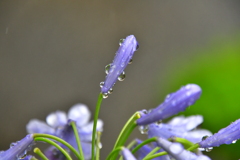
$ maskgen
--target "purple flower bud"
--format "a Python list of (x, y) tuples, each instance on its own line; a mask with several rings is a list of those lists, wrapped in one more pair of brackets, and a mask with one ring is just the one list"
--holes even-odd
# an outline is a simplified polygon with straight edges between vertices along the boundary
[(177, 160), (209, 160), (211, 159), (206, 156), (202, 155), (199, 156), (191, 152), (184, 149), (182, 145), (178, 143), (174, 143), (170, 142), (167, 140), (163, 138), (158, 138), (157, 143), (159, 146), (163, 148), (166, 152)]
[(121, 152), (122, 155), (124, 160), (137, 160), (127, 148), (124, 148)]
[(240, 137), (240, 118), (225, 128), (222, 129), (217, 132), (219, 133), (216, 133), (213, 135), (209, 137), (208, 137), (204, 140), (199, 143), (200, 147), (205, 148), (218, 146), (222, 144), (228, 144), (235, 143)]
[(19, 141), (15, 143), (13, 143), (11, 144), (9, 149), (5, 151), (0, 152), (0, 160), (16, 160), (25, 156), (27, 152), (28, 151), (29, 151), (34, 143), (33, 135), (31, 134), (27, 135), (26, 137)]
[(128, 35), (125, 40), (121, 43), (119, 48), (113, 61), (111, 65), (106, 68), (107, 72), (106, 70), (107, 75), (105, 81), (101, 87), (101, 92), (104, 94), (109, 94), (109, 92), (114, 85), (118, 78), (120, 79), (118, 80), (122, 80), (124, 79), (121, 74), (123, 74), (124, 70), (129, 63), (130, 62), (131, 62), (134, 52), (136, 51), (138, 47), (138, 43), (135, 38), (134, 35)]
[(137, 120), (137, 124), (140, 125), (145, 125), (161, 120), (165, 119), (180, 112), (185, 110), (188, 106), (193, 105), (198, 98), (200, 97), (201, 93), (201, 89), (198, 85), (194, 84), (189, 84), (185, 86), (184, 86), (177, 91), (173, 93), (168, 95), (165, 99), (165, 101), (156, 108), (154, 109), (149, 113), (143, 116)]
[(202, 123), (203, 119), (202, 120), (202, 116), (198, 115), (194, 116), (192, 116), (184, 118), (185, 117), (176, 117), (173, 119), (167, 124), (163, 123), (157, 124), (153, 123), (149, 125), (148, 136), (149, 138), (154, 137), (161, 137), (167, 139), (173, 137), (177, 137), (184, 138), (194, 143), (197, 143), (201, 141), (203, 136), (211, 136), (212, 134), (210, 131), (202, 129), (195, 129), (198, 125)]

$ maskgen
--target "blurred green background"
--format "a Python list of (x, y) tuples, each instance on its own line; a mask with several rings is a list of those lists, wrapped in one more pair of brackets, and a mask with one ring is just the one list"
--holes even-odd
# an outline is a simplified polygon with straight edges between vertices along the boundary
[[(240, 101), (239, 103), (240, 95), (240, 73), (240, 35), (239, 32), (225, 37), (218, 37), (213, 40), (206, 47), (196, 50), (194, 56), (185, 57), (184, 59), (178, 59), (179, 63), (175, 62), (169, 69), (165, 79), (160, 78), (159, 83), (161, 83), (161, 87), (159, 89), (160, 93), (164, 92), (168, 93), (177, 89), (181, 86), (190, 83), (198, 84), (202, 88), (203, 92), (201, 98), (193, 106), (189, 107), (182, 115), (193, 115), (200, 114), (204, 116), (204, 123), (200, 126), (203, 128), (208, 129), (214, 133), (227, 126), (232, 122), (240, 118)], [(227, 146), (226, 144), (219, 147), (215, 147), (208, 155), (214, 159), (238, 159), (239, 155), (237, 153), (240, 147), (240, 142)]]
[[(9, 148), (9, 144), (20, 139), (26, 135), (25, 125), (33, 118), (44, 120), (49, 113), (58, 110), (68, 111), (71, 106), (79, 102), (87, 104), (93, 113), (97, 98), (100, 91), (99, 83), (105, 79), (104, 66), (111, 63), (118, 46), (118, 40), (130, 34), (134, 34), (139, 42), (140, 47), (133, 58), (133, 63), (126, 70), (126, 80), (116, 83), (113, 94), (103, 101), (99, 117), (104, 120), (102, 159), (104, 159), (113, 146), (118, 134), (126, 121), (135, 111), (145, 109), (154, 108), (162, 101), (167, 94), (176, 90), (187, 83), (197, 83), (202, 87), (203, 93), (200, 100), (185, 113), (190, 114), (203, 114), (205, 119), (203, 126), (215, 132), (240, 117), (238, 109), (237, 97), (239, 89), (238, 81), (239, 69), (239, 52), (240, 4), (239, 0), (208, 0), (194, 1), (190, 0), (156, 1), (94, 1), (74, 0), (70, 1), (64, 0), (0, 0), (0, 139), (0, 151)], [(215, 149), (210, 154), (216, 159), (240, 159), (240, 153), (226, 145)], [(138, 137), (140, 133), (136, 130), (131, 138)], [(219, 153), (218, 148), (227, 151)], [(233, 147), (237, 150), (238, 141)]]

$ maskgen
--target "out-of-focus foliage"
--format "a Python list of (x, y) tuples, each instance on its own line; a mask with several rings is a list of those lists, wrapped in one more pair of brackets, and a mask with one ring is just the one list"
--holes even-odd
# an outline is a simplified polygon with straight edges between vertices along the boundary
[[(212, 42), (209, 46), (196, 52), (186, 59), (186, 57), (182, 60), (178, 60), (173, 67), (169, 69), (164, 76), (166, 79), (161, 79), (161, 94), (177, 90), (182, 85), (189, 83), (195, 83), (202, 87), (203, 92), (201, 97), (196, 104), (187, 109), (188, 110), (182, 114), (187, 115), (200, 114), (204, 116), (204, 122), (202, 127), (208, 129), (214, 133), (215, 133), (222, 128), (225, 127), (235, 120), (240, 118), (240, 34), (234, 36)], [(229, 145), (223, 145), (219, 147), (215, 147), (209, 154), (212, 159), (239, 159), (240, 155), (239, 149), (240, 147), (240, 141), (235, 144)]]

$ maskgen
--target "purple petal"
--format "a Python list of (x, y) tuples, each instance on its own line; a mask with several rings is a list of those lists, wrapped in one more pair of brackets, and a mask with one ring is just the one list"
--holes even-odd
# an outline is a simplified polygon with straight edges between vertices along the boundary
[(168, 122), (167, 124), (172, 125), (172, 126), (180, 128), (186, 131), (189, 131), (195, 128), (203, 122), (203, 117), (200, 115), (196, 115), (187, 117), (181, 116), (175, 117)]
[(27, 132), (30, 133), (42, 133), (54, 135), (55, 134), (55, 130), (49, 126), (44, 122), (36, 119), (32, 119), (26, 126)]
[(44, 152), (44, 153), (49, 160), (66, 160), (65, 154), (64, 156), (63, 153), (58, 150), (58, 149), (53, 146), (51, 146), (47, 148)]
[(131, 36), (127, 36), (126, 38), (120, 46), (113, 61), (113, 62), (110, 66), (110, 68), (107, 75), (104, 83), (101, 89), (101, 92), (104, 93), (108, 93), (108, 92), (113, 86), (117, 80), (121, 73), (123, 73), (124, 70), (132, 58), (134, 53), (136, 50), (138, 46), (138, 43), (133, 35), (129, 35)]
[(128, 149), (124, 148), (121, 152), (122, 155), (124, 160), (137, 160)]
[(180, 112), (185, 110), (188, 106), (193, 105), (198, 98), (200, 97), (201, 93), (201, 89), (198, 85), (194, 84), (189, 84), (185, 86), (184, 86), (174, 93), (171, 94), (167, 96), (164, 102), (156, 108), (154, 109), (149, 113), (144, 116), (143, 116), (137, 120), (137, 124), (140, 125), (145, 125), (161, 120), (165, 119)]
[(236, 140), (240, 139), (240, 118), (225, 128), (222, 129), (217, 132), (219, 133), (216, 133), (213, 135), (200, 142), (199, 145), (203, 148), (213, 147), (218, 146), (222, 144), (228, 144), (235, 143)]
[(206, 130), (201, 130), (187, 131), (175, 127), (167, 124), (162, 123), (160, 124), (151, 124), (149, 125), (148, 136), (149, 138), (154, 137), (161, 137), (167, 139), (173, 137), (177, 137), (184, 138), (194, 143), (196, 143), (200, 142), (203, 136), (210, 136), (211, 134), (212, 133)]
[(26, 137), (19, 141), (15, 143), (12, 143), (9, 149), (0, 153), (0, 160), (17, 160), (17, 159), (25, 156), (28, 150), (29, 151), (31, 149), (33, 144), (34, 144), (33, 135), (31, 134), (27, 135)]
[(163, 138), (158, 138), (157, 143), (160, 147), (161, 147), (173, 157), (177, 160), (211, 160), (206, 156), (198, 156), (195, 154), (191, 152), (184, 149), (182, 145), (178, 143), (174, 143), (170, 142), (167, 140)]
[(76, 121), (77, 126), (80, 127), (81, 127), (87, 124), (90, 119), (91, 115), (91, 114), (88, 108), (85, 104), (78, 103), (71, 107), (68, 113), (68, 118), (72, 120)]
[(57, 127), (65, 125), (67, 122), (67, 116), (65, 112), (59, 111), (55, 111), (57, 112), (54, 112), (48, 115), (46, 119), (47, 124), (54, 128), (58, 128)]

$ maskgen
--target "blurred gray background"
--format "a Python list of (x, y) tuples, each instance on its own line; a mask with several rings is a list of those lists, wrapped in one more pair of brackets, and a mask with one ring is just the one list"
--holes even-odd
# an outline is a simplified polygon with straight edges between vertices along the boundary
[[(24, 137), (26, 133), (25, 126), (31, 118), (37, 118), (43, 120), (51, 112), (58, 110), (68, 111), (71, 106), (79, 102), (87, 104), (93, 113), (97, 98), (100, 91), (99, 83), (105, 79), (104, 67), (112, 61), (118, 46), (118, 40), (131, 34), (135, 35), (140, 45), (139, 50), (134, 54), (133, 64), (126, 68), (126, 80), (122, 82), (117, 82), (114, 88), (114, 93), (107, 99), (103, 101), (99, 117), (104, 120), (105, 124), (102, 139), (103, 146), (102, 157), (106, 157), (107, 153), (111, 150), (119, 132), (126, 121), (135, 111), (147, 108), (152, 108), (158, 105), (167, 93), (157, 94), (155, 86), (161, 83), (160, 77), (164, 77), (168, 67), (178, 60), (188, 58), (190, 49), (204, 47), (213, 36), (233, 33), (240, 28), (240, 1), (207, 0), (197, 1), (188, 0), (180, 1), (176, 0), (172, 1), (161, 0), (157, 1), (96, 1), (38, 0), (0, 0), (0, 7), (0, 135), (0, 150), (6, 150), (11, 142), (16, 141)], [(140, 135), (136, 130), (134, 135)]]

